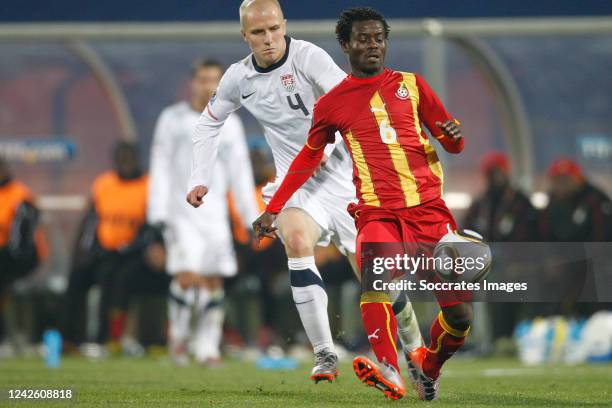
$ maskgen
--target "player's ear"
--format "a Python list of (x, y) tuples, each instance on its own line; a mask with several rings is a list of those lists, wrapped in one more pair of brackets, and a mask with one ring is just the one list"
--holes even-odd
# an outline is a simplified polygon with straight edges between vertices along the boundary
[(349, 49), (348, 48), (348, 43), (344, 41), (341, 41), (340, 44), (341, 48), (345, 54), (348, 54)]
[(242, 30), (240, 31), (244, 41), (247, 42), (245, 30), (244, 32), (244, 29), (240, 29)]

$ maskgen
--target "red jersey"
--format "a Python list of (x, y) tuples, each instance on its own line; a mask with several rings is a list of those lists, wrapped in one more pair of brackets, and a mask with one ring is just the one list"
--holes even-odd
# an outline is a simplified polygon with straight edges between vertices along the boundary
[[(309, 134), (308, 146), (316, 149), (332, 141), (336, 130), (341, 133), (353, 159), (353, 176), (359, 204), (392, 209), (411, 207), (440, 197), (442, 192), (443, 172), (439, 159), (421, 124), (425, 125), (434, 136), (441, 133), (435, 123), (452, 119), (429, 85), (417, 74), (386, 70), (378, 76), (367, 78), (357, 78), (350, 75), (336, 87), (319, 99), (314, 109), (313, 124)], [(462, 150), (461, 142), (456, 146), (449, 146), (454, 153)]]
[(351, 75), (319, 99), (314, 108), (312, 125), (306, 146), (294, 161), (284, 181), (268, 206), (270, 213), (278, 212), (290, 196), (310, 175), (304, 172), (314, 168), (322, 156), (322, 147), (334, 141), (334, 131), (340, 131), (353, 159), (353, 178), (360, 205), (393, 209), (413, 207), (440, 197), (442, 193), (443, 173), (439, 159), (422, 126), (423, 123), (449, 153), (459, 153), (463, 148), (463, 137), (458, 142), (443, 135), (436, 125), (436, 121), (443, 122), (453, 119), (428, 84), (418, 74), (399, 72), (385, 69), (383, 73), (371, 78), (357, 78)]

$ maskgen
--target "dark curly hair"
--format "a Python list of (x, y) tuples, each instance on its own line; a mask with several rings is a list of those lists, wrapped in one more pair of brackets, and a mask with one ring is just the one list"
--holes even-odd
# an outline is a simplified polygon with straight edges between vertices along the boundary
[(340, 16), (337, 22), (335, 31), (337, 40), (341, 43), (349, 42), (353, 23), (357, 21), (366, 21), (371, 20), (380, 21), (384, 27), (385, 39), (388, 39), (390, 28), (382, 13), (381, 13), (374, 9), (369, 7), (355, 7), (343, 11)]

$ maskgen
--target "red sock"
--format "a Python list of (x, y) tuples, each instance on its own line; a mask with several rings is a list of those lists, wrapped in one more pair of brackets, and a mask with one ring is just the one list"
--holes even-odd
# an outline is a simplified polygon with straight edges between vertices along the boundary
[(125, 327), (127, 318), (126, 313), (120, 310), (112, 310), (109, 314), (109, 335), (111, 340), (116, 341), (120, 340), (123, 334)]
[(388, 295), (380, 292), (366, 292), (361, 295), (361, 300), (360, 305), (363, 323), (368, 339), (379, 362), (385, 362), (393, 366), (399, 371), (396, 341), (397, 324), (395, 316), (392, 310), (391, 303)]
[(423, 370), (426, 375), (435, 380), (439, 375), (440, 370), (445, 361), (449, 359), (464, 343), (466, 337), (469, 332), (469, 328), (464, 331), (452, 328), (444, 319), (442, 312), (440, 312), (433, 322), (430, 331), (430, 343), (423, 365)]

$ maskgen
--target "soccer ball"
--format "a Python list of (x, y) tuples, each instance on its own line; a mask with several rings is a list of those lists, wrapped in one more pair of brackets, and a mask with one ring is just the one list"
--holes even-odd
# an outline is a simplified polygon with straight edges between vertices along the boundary
[(451, 282), (479, 282), (488, 274), (490, 269), (492, 258), (490, 246), (486, 243), (481, 235), (471, 230), (462, 230), (450, 231), (443, 236), (434, 249), (434, 262), (436, 274), (444, 281)]

